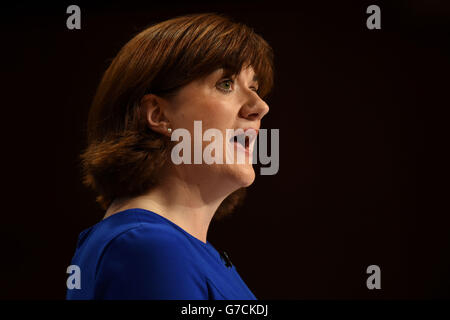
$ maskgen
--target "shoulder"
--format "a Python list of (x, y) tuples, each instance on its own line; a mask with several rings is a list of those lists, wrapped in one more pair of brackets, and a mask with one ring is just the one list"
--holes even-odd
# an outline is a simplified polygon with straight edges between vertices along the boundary
[(204, 276), (200, 265), (190, 256), (189, 243), (180, 232), (168, 225), (160, 224), (149, 224), (143, 223), (121, 233), (112, 239), (105, 248), (96, 271), (96, 298), (116, 298), (159, 299), (204, 299), (208, 294)]
[(159, 261), (165, 258), (187, 258), (185, 253), (189, 244), (181, 233), (169, 225), (163, 224), (141, 223), (119, 233), (108, 242), (104, 249), (104, 253), (112, 253), (117, 252), (120, 256), (129, 258), (134, 257), (141, 259), (139, 260), (158, 258)]

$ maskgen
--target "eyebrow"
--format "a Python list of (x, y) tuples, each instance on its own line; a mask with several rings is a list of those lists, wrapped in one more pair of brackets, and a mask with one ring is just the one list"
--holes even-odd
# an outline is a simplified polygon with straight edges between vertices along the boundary
[[(229, 76), (234, 75), (236, 74), (231, 74), (233, 73), (229, 70), (231, 69), (225, 68), (220, 68), (218, 69), (222, 69), (222, 73), (221, 76)], [(252, 81), (257, 83), (259, 86), (259, 78), (255, 73), (252, 79)]]

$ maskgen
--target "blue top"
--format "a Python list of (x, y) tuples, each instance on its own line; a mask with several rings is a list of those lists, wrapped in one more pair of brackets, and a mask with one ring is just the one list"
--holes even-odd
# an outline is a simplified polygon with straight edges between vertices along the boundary
[(240, 277), (234, 265), (227, 267), (224, 260), (218, 252), (209, 242), (205, 243), (191, 235), (169, 220), (151, 211), (138, 208), (124, 210), (112, 215), (80, 233), (71, 265), (77, 265), (80, 269), (80, 288), (67, 289), (66, 299), (136, 299), (197, 300), (201, 299), (224, 300), (256, 300), (256, 298)]

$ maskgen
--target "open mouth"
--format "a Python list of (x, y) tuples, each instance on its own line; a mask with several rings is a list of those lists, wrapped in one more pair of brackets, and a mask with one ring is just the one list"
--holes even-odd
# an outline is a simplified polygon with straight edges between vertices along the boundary
[(241, 151), (246, 151), (244, 152), (248, 153), (252, 152), (254, 143), (256, 139), (257, 135), (257, 131), (253, 129), (248, 129), (246, 130), (238, 129), (238, 133), (230, 137), (229, 143), (236, 144)]
[(245, 134), (241, 134), (239, 135), (233, 136), (230, 140), (230, 142), (233, 142), (238, 143), (244, 147), (246, 149), (250, 148), (249, 147), (249, 142), (250, 140), (248, 136), (245, 136)]

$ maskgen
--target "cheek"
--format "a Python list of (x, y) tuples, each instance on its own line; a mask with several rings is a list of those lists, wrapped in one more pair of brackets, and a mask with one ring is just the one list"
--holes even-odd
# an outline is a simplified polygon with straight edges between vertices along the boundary
[(208, 116), (206, 117), (211, 125), (211, 126), (219, 129), (232, 128), (235, 122), (237, 114), (237, 110), (232, 102), (225, 101), (221, 101), (209, 106), (208, 111)]
[(216, 128), (220, 130), (233, 127), (236, 117), (237, 111), (236, 104), (232, 96), (228, 96), (210, 89), (206, 89), (200, 86), (187, 90), (181, 95), (178, 98), (176, 102), (178, 105), (177, 111), (172, 119), (175, 127), (188, 129), (190, 132), (194, 127), (194, 121), (202, 120), (202, 129)]
[(195, 110), (192, 114), (191, 119), (191, 123), (195, 120), (202, 120), (202, 126), (204, 130), (211, 128), (215, 128), (221, 130), (228, 128), (232, 125), (236, 115), (232, 112), (231, 108), (223, 103), (211, 103), (209, 104), (205, 104)]

